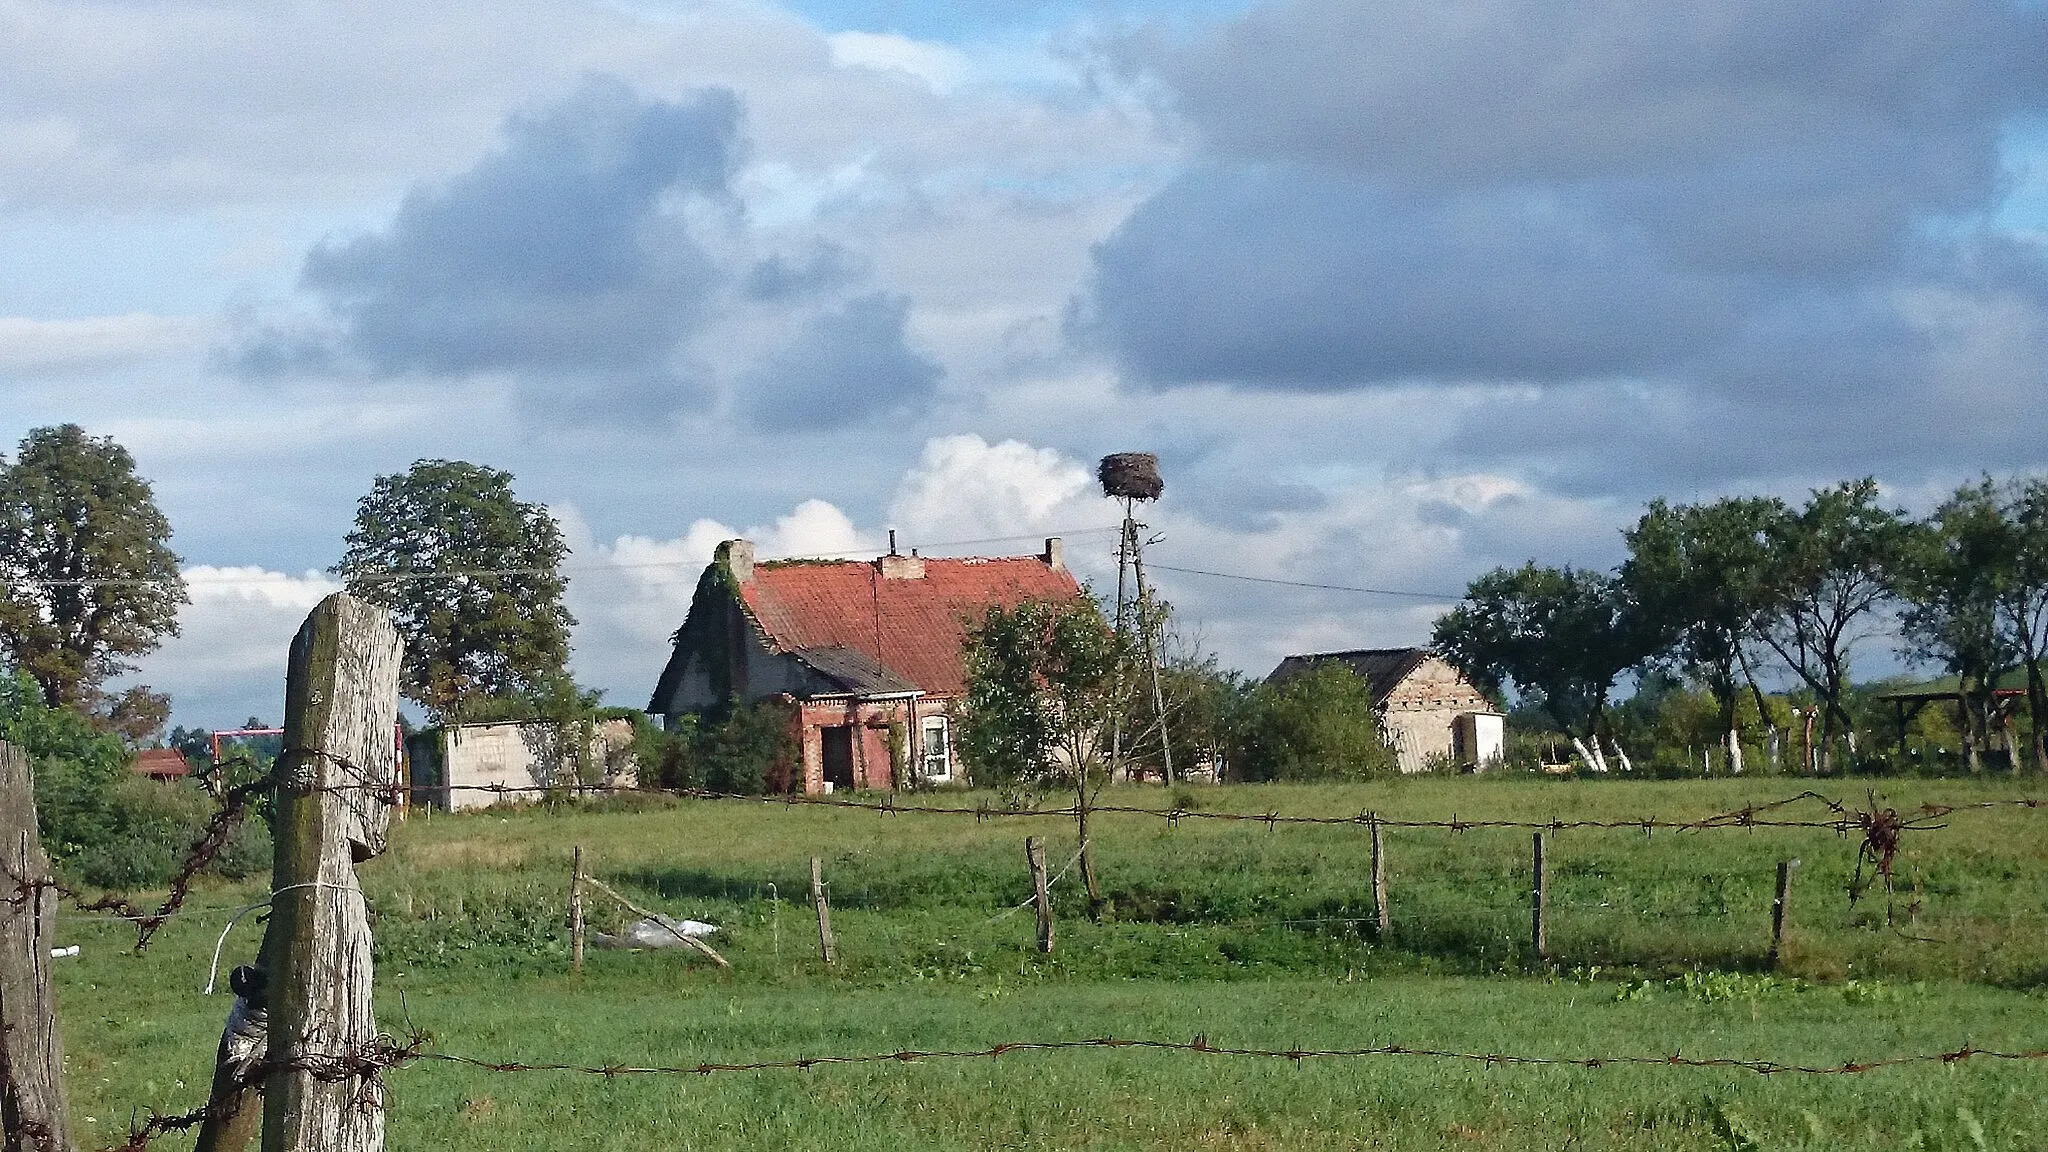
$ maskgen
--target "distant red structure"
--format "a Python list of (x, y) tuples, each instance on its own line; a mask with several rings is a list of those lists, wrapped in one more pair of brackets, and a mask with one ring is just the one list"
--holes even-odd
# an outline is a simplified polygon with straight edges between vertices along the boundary
[(143, 749), (137, 756), (133, 769), (139, 774), (161, 782), (172, 782), (191, 775), (190, 765), (183, 754), (173, 749)]

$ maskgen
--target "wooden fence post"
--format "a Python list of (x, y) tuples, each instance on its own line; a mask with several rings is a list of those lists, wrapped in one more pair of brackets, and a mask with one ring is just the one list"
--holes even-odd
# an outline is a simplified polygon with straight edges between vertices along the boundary
[(1797, 858), (1778, 861), (1775, 892), (1772, 908), (1771, 941), (1768, 956), (1768, 967), (1774, 971), (1780, 966), (1788, 912), (1789, 892), (1792, 873), (1800, 864)]
[(585, 941), (585, 921), (583, 895), (584, 861), (583, 850), (580, 845), (573, 848), (572, 880), (570, 892), (570, 923), (572, 938), (572, 970), (581, 973), (584, 963)]
[(1390, 917), (1387, 894), (1387, 882), (1382, 829), (1375, 813), (1369, 816), (1372, 876), (1371, 880), (1373, 911), (1376, 937), (1383, 940), (1388, 936), (1390, 929)]
[(62, 1073), (62, 1052), (50, 971), (57, 897), (49, 862), (40, 845), (28, 758), (10, 745), (0, 741), (0, 862), (7, 874), (0, 878), (0, 1116), (6, 1152), (69, 1152), (68, 1118)]
[(354, 865), (384, 851), (397, 777), (393, 732), (403, 645), (385, 610), (344, 593), (325, 598), (308, 617), (292, 643), (287, 683), (285, 729), (275, 794), (275, 848), (270, 917), (262, 951), (269, 1003), (268, 1061), (262, 1152), (380, 1152), (384, 1145), (383, 1092), (374, 1058), (377, 1030), (372, 1008), (372, 941)]
[(828, 966), (835, 962), (835, 944), (830, 922), (828, 901), (823, 881), (821, 860), (814, 856), (811, 860), (811, 892), (817, 915), (822, 959)]
[(1050, 954), (1054, 947), (1054, 925), (1049, 900), (1047, 873), (1043, 837), (1029, 835), (1026, 840), (1027, 859), (1032, 877), (1037, 921), (1037, 947), (1040, 954)]
[(1547, 942), (1547, 882), (1544, 833), (1536, 830), (1533, 834), (1531, 905), (1531, 942), (1534, 955), (1538, 961), (1548, 960), (1549, 952)]

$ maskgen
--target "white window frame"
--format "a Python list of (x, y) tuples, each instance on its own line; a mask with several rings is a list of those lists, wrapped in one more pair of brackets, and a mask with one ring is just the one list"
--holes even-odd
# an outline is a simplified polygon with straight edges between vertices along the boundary
[[(919, 763), (918, 769), (923, 778), (942, 781), (951, 779), (952, 760), (949, 743), (950, 719), (943, 715), (929, 715), (921, 718), (920, 723)], [(941, 770), (933, 773), (930, 768), (936, 760)]]

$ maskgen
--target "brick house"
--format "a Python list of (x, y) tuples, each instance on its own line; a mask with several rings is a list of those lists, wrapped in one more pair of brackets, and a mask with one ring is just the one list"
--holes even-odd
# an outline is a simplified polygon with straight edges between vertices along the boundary
[(720, 544), (698, 587), (647, 709), (672, 726), (682, 717), (734, 703), (776, 701), (786, 705), (799, 761), (770, 783), (777, 790), (817, 794), (837, 788), (890, 788), (903, 770), (940, 782), (957, 775), (949, 711), (965, 690), (965, 629), (992, 606), (1082, 596), (1054, 537), (1040, 555), (1015, 557), (925, 558), (892, 554), (866, 561), (807, 560), (755, 561), (752, 543), (734, 539)]
[(1504, 719), (1491, 701), (1443, 658), (1422, 647), (1356, 650), (1285, 657), (1267, 680), (1280, 681), (1324, 662), (1341, 661), (1367, 680), (1387, 741), (1394, 751), (1402, 773), (1422, 772), (1434, 757), (1460, 767), (1483, 768), (1498, 763), (1504, 752)]

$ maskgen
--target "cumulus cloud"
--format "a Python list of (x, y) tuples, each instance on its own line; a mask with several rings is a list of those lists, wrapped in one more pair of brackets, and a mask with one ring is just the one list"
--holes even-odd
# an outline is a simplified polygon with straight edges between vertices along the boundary
[[(2048, 263), (2037, 243), (1999, 233), (1996, 216), (2011, 184), (2010, 127), (2048, 112), (2048, 10), (2003, 0), (1715, 2), (1678, 11), (1633, 0), (1558, 5), (1522, 0), (1358, 6), (1335, 0), (1275, 0), (1204, 34), (1127, 42), (1126, 61), (1158, 79), (1202, 141), (1199, 161), (1134, 212), (1095, 252), (1095, 277), (1069, 328), (1105, 349), (1130, 382), (1166, 389), (1209, 380), (1246, 388), (1347, 390), (1410, 383), (1537, 384), (1564, 391), (1545, 430), (1604, 407), (1629, 417), (1591, 419), (1566, 454), (1546, 432), (1472, 424), (1445, 446), (1462, 460), (1504, 452), (1586, 478), (1583, 447), (1626, 437), (1649, 459), (1623, 467), (1591, 462), (1603, 483), (1639, 482), (1703, 423), (1721, 425), (1712, 476), (1767, 477), (1774, 417), (1785, 406), (1827, 407), (1829, 423), (1864, 428), (1861, 408), (1913, 427), (1950, 419), (1953, 365), (1964, 359), (2012, 398), (2048, 396), (2027, 349), (2048, 314)], [(1914, 468), (1942, 466), (1942, 448), (1863, 443), (1865, 472), (1895, 458)], [(1997, 435), (1986, 421), (1964, 414), (1959, 437)], [(1644, 403), (1643, 389), (1673, 394), (1676, 404)], [(1922, 305), (1944, 300), (1935, 322)]]
[(297, 575), (256, 566), (194, 565), (183, 570), (191, 602), (179, 609), (180, 634), (138, 661), (138, 668), (119, 683), (145, 683), (170, 694), (179, 724), (217, 729), (237, 725), (253, 713), (273, 722), (281, 719), (289, 644), (308, 614), (324, 597), (340, 589), (339, 583), (322, 573), (310, 571)]

